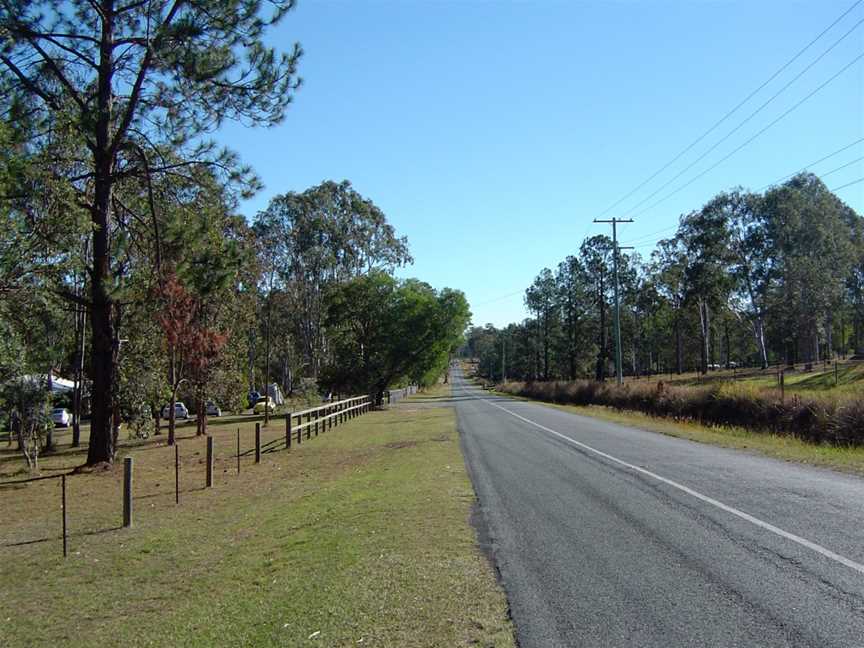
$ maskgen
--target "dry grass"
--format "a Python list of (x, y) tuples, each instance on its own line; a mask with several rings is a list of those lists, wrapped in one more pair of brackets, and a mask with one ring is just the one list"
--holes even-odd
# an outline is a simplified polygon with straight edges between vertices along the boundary
[[(217, 451), (216, 487), (204, 491), (203, 439), (180, 438), (183, 460), (181, 504), (173, 504), (173, 450), (154, 442), (125, 450), (134, 456), (136, 476), (135, 528), (121, 530), (121, 471), (74, 476), (69, 480), (70, 558), (60, 557), (58, 487), (54, 480), (0, 491), (0, 645), (210, 646), (215, 645), (296, 646), (513, 646), (505, 599), (486, 560), (479, 553), (468, 520), (474, 497), (461, 457), (453, 411), (445, 408), (397, 409), (361, 417), (289, 451), (270, 454), (256, 467), (248, 457), (237, 476), (233, 457), (236, 425), (212, 427)], [(45, 472), (80, 463), (80, 456), (62, 454), (43, 463)], [(284, 428), (276, 424), (264, 433), (265, 440), (282, 436)], [(252, 426), (242, 425), (245, 448), (251, 445)]]
[(755, 431), (789, 436), (806, 441), (846, 447), (864, 445), (864, 399), (831, 397), (805, 398), (795, 394), (782, 398), (776, 393), (765, 393), (756, 387), (740, 384), (719, 384), (703, 387), (670, 386), (663, 383), (628, 383), (622, 386), (591, 381), (508, 383), (499, 387), (501, 391), (553, 403), (583, 405), (603, 405), (619, 410), (637, 411), (653, 416), (723, 426), (740, 427)]

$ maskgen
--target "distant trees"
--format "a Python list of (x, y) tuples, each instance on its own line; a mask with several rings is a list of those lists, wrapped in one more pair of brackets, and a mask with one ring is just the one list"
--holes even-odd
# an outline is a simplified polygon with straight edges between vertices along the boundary
[[(851, 352), (861, 353), (864, 337), (864, 219), (827, 190), (821, 180), (805, 172), (761, 195), (737, 189), (719, 194), (700, 209), (681, 216), (676, 235), (660, 241), (646, 263), (636, 254), (620, 254), (622, 348), (625, 356), (625, 374), (638, 375), (649, 372), (708, 371), (709, 366), (736, 363), (767, 367), (769, 363), (810, 363)], [(594, 236), (582, 242), (578, 257), (568, 257), (553, 274), (545, 268), (526, 292), (525, 300), (532, 318), (501, 331), (489, 326), (470, 330), (465, 351), (479, 357), (484, 375), (499, 377), (503, 341), (528, 339), (522, 346), (511, 342), (506, 360), (508, 377), (523, 379), (589, 377), (604, 381), (611, 367), (612, 242), (606, 236)], [(546, 370), (536, 371), (537, 349), (553, 351)], [(543, 289), (551, 280), (558, 288), (552, 292)]]
[(433, 384), (446, 370), (450, 356), (459, 344), (470, 317), (467, 301), (461, 292), (448, 289), (436, 291), (427, 284), (414, 280), (400, 281), (381, 271), (374, 271), (336, 286), (328, 292), (326, 322), (333, 338), (333, 355), (322, 375), (321, 384), (341, 393), (368, 393), (379, 403), (385, 390), (391, 385), (407, 382), (424, 385)]

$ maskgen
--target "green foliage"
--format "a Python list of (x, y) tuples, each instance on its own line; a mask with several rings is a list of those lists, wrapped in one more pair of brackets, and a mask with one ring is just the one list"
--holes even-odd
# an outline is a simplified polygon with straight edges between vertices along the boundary
[[(814, 175), (801, 174), (761, 195), (737, 189), (719, 194), (700, 209), (682, 216), (675, 236), (660, 241), (647, 264), (635, 253), (620, 253), (619, 274), (624, 375), (699, 370), (705, 375), (709, 368), (776, 363), (811, 364), (832, 355), (845, 355), (852, 345), (864, 358), (864, 219), (839, 200)], [(500, 331), (490, 326), (472, 329), (463, 353), (479, 359), (482, 375), (498, 380), (503, 368), (509, 378), (536, 380), (593, 376), (601, 381), (608, 377), (612, 352), (612, 240), (596, 235), (582, 242), (578, 258), (568, 257), (553, 272), (544, 268), (526, 291), (526, 304), (533, 318)]]
[(448, 289), (437, 291), (417, 280), (398, 281), (384, 272), (375, 271), (335, 287), (328, 295), (327, 322), (333, 333), (334, 342), (333, 362), (326, 367), (321, 382), (336, 391), (347, 393), (359, 390), (379, 396), (383, 390), (402, 381), (410, 381), (428, 384), (438, 379), (447, 366), (449, 355), (456, 347), (470, 318), (467, 302), (461, 292)]

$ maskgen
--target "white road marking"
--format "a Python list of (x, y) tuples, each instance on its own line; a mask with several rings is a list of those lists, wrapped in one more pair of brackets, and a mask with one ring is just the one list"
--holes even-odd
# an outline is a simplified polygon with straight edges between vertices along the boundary
[(629, 469), (668, 485), (704, 502), (751, 523), (756, 526), (807, 548), (823, 556), (858, 572), (864, 575), (864, 565), (834, 552), (818, 544), (780, 528), (733, 507), (701, 493), (684, 485), (640, 467), (624, 461), (524, 417), (484, 398), (476, 397), (480, 400), (509, 414), (514, 417), (560, 438), (566, 442), (586, 450)]

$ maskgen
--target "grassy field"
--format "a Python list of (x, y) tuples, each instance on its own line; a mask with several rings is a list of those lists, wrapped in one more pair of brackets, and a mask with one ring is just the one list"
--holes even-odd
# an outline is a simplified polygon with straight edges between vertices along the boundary
[[(479, 551), (468, 519), (475, 498), (463, 464), (452, 409), (415, 407), (408, 402), (395, 409), (363, 416), (290, 450), (265, 455), (260, 466), (245, 458), (238, 476), (234, 456), (236, 425), (212, 425), (217, 454), (215, 488), (204, 490), (203, 439), (180, 438), (183, 487), (180, 506), (174, 504), (173, 450), (151, 440), (139, 447), (125, 449), (135, 460), (135, 527), (121, 530), (121, 470), (69, 478), (70, 556), (64, 560), (60, 551), (60, 515), (57, 480), (0, 490), (0, 646), (58, 645), (169, 646), (513, 646), (506, 601), (491, 568)], [(66, 453), (45, 460), (43, 473), (80, 462), (81, 457)], [(281, 421), (264, 432), (265, 441), (283, 434)], [(244, 448), (251, 446), (251, 425), (241, 428)]]
[[(837, 363), (836, 372), (833, 364), (814, 364), (812, 371), (806, 371), (803, 365), (797, 365), (794, 370), (784, 368), (784, 387), (787, 393), (813, 397), (860, 397), (864, 390), (864, 361), (841, 361)], [(626, 377), (625, 382), (634, 382), (638, 383), (663, 381), (670, 385), (685, 386), (730, 383), (752, 388), (760, 391), (779, 392), (777, 368), (773, 367), (764, 370), (751, 368), (711, 371), (706, 376), (693, 372), (681, 374), (662, 374), (641, 378)]]

